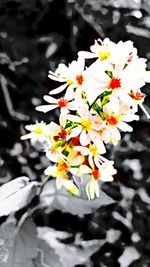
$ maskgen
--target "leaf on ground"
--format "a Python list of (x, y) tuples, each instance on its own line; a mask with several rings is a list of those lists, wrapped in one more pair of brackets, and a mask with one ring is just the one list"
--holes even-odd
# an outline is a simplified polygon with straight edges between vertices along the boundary
[(11, 213), (15, 212), (29, 204), (32, 199), (36, 194), (38, 189), (38, 183), (36, 182), (29, 182), (29, 179), (26, 177), (19, 177), (12, 181), (7, 183), (0, 188), (0, 216), (6, 216), (10, 214)]
[(14, 250), (14, 267), (31, 267), (32, 265), (32, 259), (36, 257), (37, 253), (38, 242), (37, 239), (37, 231), (36, 226), (32, 220), (33, 219), (27, 219), (22, 225), (19, 230), (16, 236)]
[(1, 223), (0, 230), (0, 266), (3, 267), (12, 267), (13, 249), (15, 240), (16, 232), (16, 220), (14, 217), (10, 216), (11, 217), (8, 217), (6, 221), (2, 224)]
[(55, 209), (56, 209), (60, 210), (64, 212), (68, 212), (74, 215), (80, 215), (89, 214), (93, 212), (102, 206), (107, 205), (114, 203), (114, 200), (101, 190), (100, 196), (101, 197), (93, 200), (86, 200), (79, 197), (73, 196), (64, 188), (62, 188), (59, 190), (57, 190), (55, 180), (51, 180), (45, 185), (42, 192), (40, 196), (41, 202), (41, 206), (46, 208), (46, 213), (48, 213)]
[(38, 245), (37, 238), (37, 231), (36, 226), (31, 219), (28, 218), (28, 219), (24, 221), (22, 225), (21, 225), (19, 229), (16, 225), (16, 219), (13, 217), (8, 217), (7, 221), (1, 225), (0, 230), (0, 266), (3, 267), (32, 267), (32, 259), (36, 257), (37, 255), (37, 249)]
[(79, 264), (85, 264), (89, 262), (90, 258), (90, 256), (98, 250), (100, 246), (104, 244), (105, 241), (101, 240), (83, 241), (81, 240), (79, 244), (71, 244), (67, 245), (61, 242), (60, 239), (61, 238), (65, 239), (67, 235), (68, 237), (68, 233), (64, 232), (57, 231), (51, 228), (47, 227), (38, 227), (38, 231), (39, 237), (45, 241), (49, 246), (49, 247), (54, 249), (56, 253), (60, 258), (62, 262), (62, 266), (65, 267), (72, 267)]
[(48, 245), (45, 241), (39, 238), (38, 241), (38, 253), (36, 258), (34, 259), (33, 260), (32, 267), (65, 267), (61, 261), (59, 255), (55, 253), (55, 250)]

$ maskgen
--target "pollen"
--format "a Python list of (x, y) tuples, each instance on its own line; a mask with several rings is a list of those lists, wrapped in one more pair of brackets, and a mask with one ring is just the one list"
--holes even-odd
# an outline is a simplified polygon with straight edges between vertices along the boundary
[(87, 130), (87, 131), (91, 129), (91, 121), (90, 120), (85, 118), (84, 116), (81, 121), (81, 124), (84, 129)]
[(110, 57), (110, 53), (107, 51), (102, 51), (98, 52), (99, 57), (101, 61), (105, 60)]
[(109, 86), (108, 87), (113, 90), (113, 89), (117, 89), (121, 87), (121, 80), (118, 78), (113, 77), (109, 83)]
[(100, 173), (98, 169), (94, 169), (92, 172), (92, 174), (95, 180), (98, 180), (100, 177)]
[(117, 124), (118, 123), (118, 119), (116, 117), (112, 116), (111, 116), (107, 118), (106, 122), (111, 125), (112, 125), (112, 126)]
[(68, 79), (67, 82), (70, 86), (71, 85), (73, 84), (73, 81), (70, 79)]
[(64, 97), (62, 97), (58, 100), (58, 104), (60, 108), (65, 107), (67, 106), (68, 102)]
[(36, 134), (43, 134), (43, 129), (38, 126), (37, 125), (34, 131)]
[(78, 85), (82, 85), (82, 84), (84, 80), (83, 75), (78, 75), (76, 76), (76, 80), (78, 84)]

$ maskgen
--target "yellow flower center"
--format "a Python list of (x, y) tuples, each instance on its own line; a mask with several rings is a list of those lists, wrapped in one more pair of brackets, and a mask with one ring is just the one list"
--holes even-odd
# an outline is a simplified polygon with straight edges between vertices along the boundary
[(81, 124), (84, 129), (88, 131), (89, 130), (91, 129), (91, 121), (84, 116), (81, 121)]
[(95, 156), (99, 155), (98, 154), (98, 151), (96, 146), (94, 145), (90, 145), (89, 147), (89, 151)]
[(71, 85), (73, 84), (73, 81), (70, 79), (68, 79), (67, 82), (70, 86)]
[(37, 125), (34, 131), (36, 134), (43, 134), (43, 129), (38, 125)]
[(110, 52), (109, 52), (105, 50), (103, 51), (99, 51), (98, 55), (99, 55), (100, 60), (102, 61), (110, 57)]

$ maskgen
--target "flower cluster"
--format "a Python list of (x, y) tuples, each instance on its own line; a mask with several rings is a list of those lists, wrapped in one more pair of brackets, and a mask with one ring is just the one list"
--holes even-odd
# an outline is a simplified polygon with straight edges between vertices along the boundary
[[(143, 105), (145, 95), (140, 91), (146, 82), (150, 82), (150, 76), (148, 71), (146, 71), (146, 59), (138, 56), (136, 49), (131, 41), (114, 43), (107, 38), (102, 41), (99, 38), (91, 47), (91, 52), (81, 51), (78, 54), (78, 59), (71, 62), (68, 67), (61, 62), (55, 72), (49, 71), (49, 78), (62, 84), (57, 88), (50, 91), (49, 95), (45, 95), (44, 99), (48, 104), (36, 107), (36, 110), (46, 113), (57, 108), (60, 108), (59, 125), (54, 122), (47, 124), (43, 122), (25, 126), (31, 132), (27, 134), (21, 139), (33, 138), (41, 141), (46, 140), (46, 155), (50, 161), (56, 164), (48, 167), (45, 171), (46, 175), (56, 178), (56, 184), (59, 189), (63, 185), (73, 194), (79, 195), (79, 190), (73, 180), (72, 176), (79, 176), (84, 180), (85, 174), (90, 176), (89, 180), (86, 186), (86, 192), (89, 199), (93, 199), (95, 197), (99, 197), (99, 186), (98, 181), (112, 181), (116, 171), (113, 165), (115, 163), (107, 159), (102, 155), (106, 153), (106, 144), (110, 143), (116, 145), (121, 138), (121, 131), (126, 132), (130, 132), (134, 129), (128, 123), (135, 120), (139, 120), (139, 116), (136, 114), (139, 105), (143, 110), (149, 119), (149, 115)], [(61, 93), (61, 97), (52, 97)], [(88, 68), (84, 65), (88, 61)]]

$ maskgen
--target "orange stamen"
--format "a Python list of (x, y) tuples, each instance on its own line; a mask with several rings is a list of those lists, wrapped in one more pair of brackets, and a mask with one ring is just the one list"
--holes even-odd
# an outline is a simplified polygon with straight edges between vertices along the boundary
[(98, 169), (94, 169), (92, 172), (92, 174), (95, 180), (98, 180), (100, 177), (100, 173)]
[(65, 107), (67, 106), (68, 102), (64, 97), (62, 97), (58, 100), (58, 104), (60, 108)]
[(106, 121), (108, 121), (106, 122), (111, 125), (115, 125), (119, 122), (118, 121), (115, 117), (111, 116), (109, 117), (108, 117)]
[(77, 75), (76, 78), (77, 83), (80, 85), (82, 85), (82, 84), (84, 80), (83, 75)]

